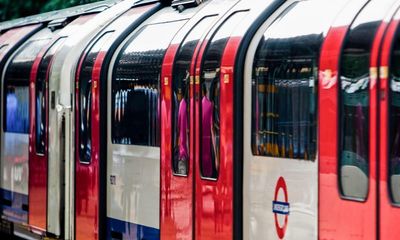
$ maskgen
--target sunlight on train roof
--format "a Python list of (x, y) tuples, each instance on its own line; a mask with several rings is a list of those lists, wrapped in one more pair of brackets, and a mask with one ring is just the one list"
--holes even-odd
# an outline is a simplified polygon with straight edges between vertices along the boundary
[(333, 19), (334, 15), (336, 15), (338, 11), (321, 11), (318, 9), (336, 8), (340, 8), (342, 4), (338, 4), (345, 2), (342, 0), (333, 1), (329, 0), (315, 0), (313, 1), (309, 1), (299, 2), (294, 4), (290, 7), (280, 16), (276, 20), (277, 24), (272, 24), (270, 31), (266, 32), (271, 34), (265, 37), (278, 38), (290, 38), (308, 35), (313, 34), (320, 34), (322, 29), (326, 29), (327, 21), (319, 21), (319, 19)]
[[(169, 34), (170, 30), (168, 27), (157, 27), (158, 24), (153, 24), (155, 25), (150, 25), (145, 27), (140, 30), (137, 37), (132, 40), (136, 43), (134, 44), (129, 44), (125, 51), (126, 53), (135, 52), (144, 52), (154, 50), (154, 46), (166, 46), (170, 43), (170, 39), (162, 37)], [(153, 37), (149, 38), (147, 34), (141, 34), (146, 27), (150, 33)]]

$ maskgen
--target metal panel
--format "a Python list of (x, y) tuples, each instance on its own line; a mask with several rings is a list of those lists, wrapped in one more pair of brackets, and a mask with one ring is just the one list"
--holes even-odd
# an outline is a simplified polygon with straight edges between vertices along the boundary
[[(185, 50), (188, 51), (187, 47), (194, 51), (191, 56), (186, 56), (189, 52), (181, 53), (185, 59), (189, 57), (189, 72), (190, 77), (186, 80), (187, 87), (191, 89), (193, 85), (193, 78), (194, 74), (192, 66), (200, 49), (201, 44), (208, 32), (219, 18), (221, 17), (238, 2), (234, 1), (223, 1), (206, 2), (205, 5), (184, 27), (177, 35), (167, 51), (163, 64), (161, 90), (162, 88), (161, 105), (161, 136), (162, 140), (161, 149), (161, 224), (161, 238), (193, 238), (194, 232), (193, 225), (195, 220), (193, 215), (194, 205), (193, 199), (194, 187), (194, 162), (193, 155), (194, 151), (193, 141), (193, 124), (189, 123), (192, 127), (189, 135), (190, 147), (189, 157), (187, 167), (188, 173), (186, 177), (178, 174), (173, 174), (173, 168), (172, 164), (175, 152), (172, 147), (174, 139), (172, 135), (174, 130), (173, 124), (174, 120), (167, 116), (174, 116), (178, 107), (175, 102), (176, 98), (173, 87), (174, 81), (178, 81), (175, 70), (175, 66), (177, 59), (176, 55), (181, 49), (184, 40), (187, 45)], [(189, 90), (189, 97), (193, 98), (192, 90)], [(188, 101), (189, 104), (194, 101)], [(194, 118), (191, 115), (189, 119)], [(181, 128), (180, 131), (186, 131)], [(171, 105), (175, 105), (174, 109)], [(189, 79), (192, 83), (189, 84)]]

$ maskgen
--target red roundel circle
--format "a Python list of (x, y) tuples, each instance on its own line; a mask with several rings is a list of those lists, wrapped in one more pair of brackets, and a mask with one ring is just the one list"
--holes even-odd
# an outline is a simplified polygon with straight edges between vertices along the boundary
[[(276, 230), (279, 238), (282, 239), (284, 238), (288, 222), (289, 210), (288, 194), (286, 182), (282, 176), (280, 176), (276, 184), (274, 197), (273, 206), (273, 210)], [(281, 188), (284, 195), (284, 201), (278, 201), (278, 193)], [(283, 224), (281, 227), (278, 221), (278, 214), (281, 215), (285, 215)]]

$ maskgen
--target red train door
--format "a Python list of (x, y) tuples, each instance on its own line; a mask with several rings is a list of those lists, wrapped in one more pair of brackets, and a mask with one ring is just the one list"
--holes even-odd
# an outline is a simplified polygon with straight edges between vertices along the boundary
[(194, 233), (195, 239), (235, 239), (234, 219), (239, 216), (240, 207), (234, 209), (235, 200), (234, 181), (233, 143), (234, 139), (233, 131), (234, 127), (233, 110), (233, 92), (234, 80), (233, 78), (236, 52), (241, 39), (231, 37), (235, 29), (249, 17), (249, 11), (236, 11), (231, 14), (218, 28), (214, 33), (210, 34), (201, 48), (195, 67), (194, 90), (194, 131), (195, 135), (194, 146), (195, 171), (194, 175), (195, 183), (195, 191), (194, 196), (195, 208), (194, 212), (195, 216)]
[[(61, 47), (68, 35), (64, 33), (60, 29), (55, 32), (48, 30), (49, 34), (54, 35), (53, 39), (44, 47), (41, 50), (34, 61), (30, 75), (30, 113), (29, 166), (29, 215), (28, 222), (30, 227), (35, 231), (42, 233), (48, 231), (48, 216), (52, 216), (53, 209), (48, 208), (53, 200), (48, 183), (52, 181), (52, 175), (49, 171), (48, 141), (49, 129), (49, 77), (54, 54)], [(66, 32), (70, 28), (78, 26), (84, 23), (89, 19), (88, 14), (71, 22), (67, 20), (61, 24), (68, 24), (64, 29)], [(54, 95), (52, 98), (51, 108), (55, 108)], [(52, 222), (53, 226), (58, 223)]]
[[(399, 139), (400, 135), (400, 100), (399, 75), (400, 51), (400, 24), (400, 11), (398, 10), (390, 22), (386, 21), (382, 24), (388, 27), (380, 50), (380, 54), (379, 78), (379, 114), (380, 118), (379, 125), (379, 162), (380, 166), (379, 171), (379, 230), (379, 239), (398, 239), (400, 232), (397, 222), (400, 217), (400, 151), (399, 153), (400, 145)], [(399, 9), (396, 5), (392, 10)]]
[(30, 141), (29, 164), (29, 204), (30, 208), (29, 215), (29, 225), (34, 228), (40, 231), (46, 231), (47, 227), (47, 174), (48, 154), (47, 156), (48, 130), (48, 101), (49, 97), (48, 90), (48, 78), (52, 59), (56, 51), (65, 39), (59, 38), (41, 50), (32, 66), (30, 81), (31, 85), (30, 90)]
[(76, 138), (75, 193), (75, 211), (76, 239), (97, 239), (100, 237), (99, 232), (99, 225), (100, 211), (105, 210), (100, 208), (100, 185), (99, 181), (100, 169), (100, 138), (98, 130), (99, 128), (99, 118), (94, 116), (99, 116), (100, 99), (99, 98), (99, 73), (101, 69), (101, 63), (110, 43), (113, 32), (106, 32), (99, 38), (94, 43), (83, 55), (77, 68), (75, 105), (76, 104)]
[(371, 1), (367, 4), (363, 1), (352, 1), (343, 11), (328, 33), (321, 51), (319, 97), (320, 154), (319, 187), (319, 238), (325, 239), (332, 238), (339, 238), (376, 239), (379, 233), (379, 193), (382, 184), (378, 184), (378, 144), (377, 67), (379, 48), (386, 27), (383, 19), (390, 13), (393, 1)]
[[(162, 139), (161, 170), (161, 223), (160, 230), (162, 239), (191, 239), (193, 236), (193, 217), (194, 206), (193, 201), (194, 185), (194, 151), (193, 120), (193, 67), (199, 48), (203, 36), (216, 20), (217, 15), (207, 15), (201, 19), (194, 19), (197, 21), (190, 32), (185, 36), (179, 33), (170, 46), (166, 53), (163, 65), (162, 74), (163, 83), (162, 90), (162, 98), (161, 102), (162, 116), (172, 115), (172, 118), (163, 117), (161, 125)], [(189, 29), (183, 29), (182, 32), (187, 32)], [(192, 24), (188, 23), (185, 28)]]
[[(205, 177), (200, 177), (200, 166), (198, 160), (198, 134), (199, 128), (198, 124), (199, 116), (198, 108), (201, 101), (199, 89), (200, 77), (195, 70), (199, 69), (209, 37), (205, 38), (210, 29), (218, 18), (218, 13), (223, 13), (233, 6), (234, 2), (229, 5), (216, 2), (208, 5), (188, 23), (182, 31), (184, 35), (178, 34), (167, 51), (162, 70), (162, 98), (161, 103), (162, 119), (161, 130), (162, 134), (161, 161), (161, 239), (226, 238), (232, 239), (233, 211), (232, 207), (233, 195), (232, 191), (233, 173), (232, 162), (222, 168), (224, 172), (217, 181), (217, 169), (210, 164)], [(212, 49), (206, 51), (206, 53), (218, 50), (218, 61), (214, 67), (220, 68), (222, 56), (232, 30), (245, 14), (238, 13), (224, 23), (220, 32), (212, 38), (210, 45)], [(207, 202), (206, 204), (198, 203), (204, 194)], [(216, 84), (219, 78), (219, 73), (215, 72), (214, 75)], [(222, 44), (215, 44), (216, 40), (222, 40)], [(205, 192), (198, 191), (199, 188), (205, 189)], [(218, 208), (214, 205), (219, 204)], [(228, 118), (232, 121), (232, 117)]]

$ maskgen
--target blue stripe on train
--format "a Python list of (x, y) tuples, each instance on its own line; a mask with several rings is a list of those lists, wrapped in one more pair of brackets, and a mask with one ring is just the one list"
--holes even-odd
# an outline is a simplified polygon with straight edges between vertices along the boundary
[(160, 233), (159, 229), (154, 228), (141, 225), (122, 221), (117, 219), (111, 218), (107, 218), (107, 239), (126, 239), (149, 240), (158, 240), (160, 237)]
[[(28, 195), (10, 191), (5, 189), (0, 188), (0, 206), (1, 216), (6, 219), (13, 222), (23, 223), (27, 223), (28, 217)], [(25, 206), (24, 208), (22, 207)]]

